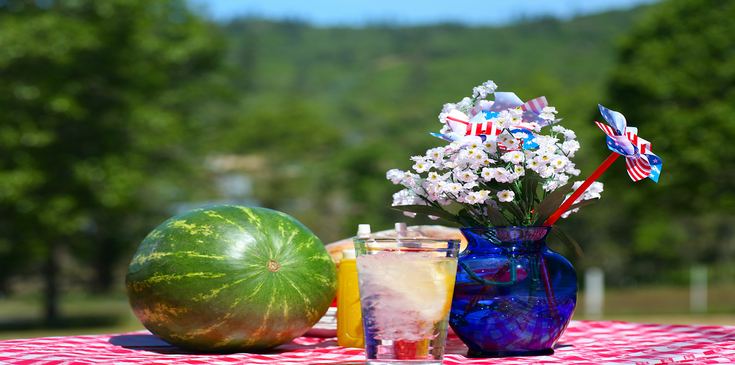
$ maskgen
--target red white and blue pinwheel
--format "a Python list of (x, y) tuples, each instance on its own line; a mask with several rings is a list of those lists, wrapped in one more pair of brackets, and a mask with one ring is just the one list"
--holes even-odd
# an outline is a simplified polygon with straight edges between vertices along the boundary
[(647, 177), (658, 182), (662, 166), (662, 160), (651, 152), (651, 143), (637, 136), (637, 128), (628, 126), (625, 118), (621, 113), (610, 110), (598, 104), (601, 113), (609, 125), (595, 122), (597, 126), (603, 130), (607, 136), (607, 146), (613, 152), (556, 210), (552, 215), (547, 218), (543, 225), (553, 225), (558, 218), (571, 207), (590, 185), (621, 155), (626, 157), (626, 163), (628, 174), (635, 182)]
[(604, 124), (599, 122), (595, 122), (598, 127), (602, 129), (607, 136), (607, 145), (610, 150), (626, 157), (626, 164), (628, 173), (632, 180), (637, 181), (641, 180), (647, 177), (658, 182), (662, 167), (662, 160), (651, 151), (651, 143), (639, 137), (637, 128), (627, 126), (626, 119), (621, 113), (608, 109), (603, 106), (598, 104), (602, 115), (609, 125)]

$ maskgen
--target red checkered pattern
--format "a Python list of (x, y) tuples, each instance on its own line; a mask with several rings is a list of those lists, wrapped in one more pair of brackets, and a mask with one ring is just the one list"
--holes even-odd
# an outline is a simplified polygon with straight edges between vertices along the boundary
[[(573, 321), (560, 340), (554, 355), (495, 359), (469, 359), (465, 357), (466, 348), (455, 336), (449, 339), (444, 364), (501, 364), (505, 365), (552, 364), (573, 364), (588, 365), (611, 364), (735, 364), (735, 327), (636, 324), (632, 323)], [(180, 350), (158, 339), (146, 331), (114, 335), (80, 336), (25, 339), (0, 341), (0, 364), (17, 365), (38, 364), (42, 365), (133, 364), (202, 364), (217, 365), (240, 364), (307, 364), (364, 363), (364, 352), (360, 349), (343, 348), (337, 345), (335, 338), (302, 337), (268, 352), (260, 354), (242, 353), (222, 355), (208, 354), (196, 354)]]

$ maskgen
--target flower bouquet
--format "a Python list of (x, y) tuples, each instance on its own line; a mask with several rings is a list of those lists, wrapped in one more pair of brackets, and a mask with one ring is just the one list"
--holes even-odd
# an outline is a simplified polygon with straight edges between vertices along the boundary
[[(445, 104), (439, 118), (443, 126), (438, 133), (430, 133), (449, 144), (428, 150), (424, 156), (413, 156), (413, 171), (389, 170), (387, 179), (406, 188), (393, 195), (393, 208), (403, 211), (407, 215), (426, 214), (433, 218), (442, 218), (466, 227), (517, 226), (537, 226), (543, 224), (583, 182), (568, 184), (571, 176), (577, 176), (581, 173), (572, 160), (580, 148), (574, 131), (557, 124), (556, 109), (548, 105), (544, 96), (524, 103), (512, 92), (495, 92), (497, 86), (493, 81), (488, 81), (474, 88), (472, 98), (467, 97), (458, 103)], [(595, 182), (577, 197), (569, 209), (563, 213), (564, 217), (599, 198), (603, 188), (603, 183)], [(574, 240), (560, 229), (554, 228), (553, 232), (581, 255), (581, 251)], [(485, 100), (489, 96), (495, 94), (495, 101)]]

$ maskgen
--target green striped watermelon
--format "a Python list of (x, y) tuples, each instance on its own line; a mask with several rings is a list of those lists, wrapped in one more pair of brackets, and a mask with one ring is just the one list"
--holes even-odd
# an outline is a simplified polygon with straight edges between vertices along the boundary
[(337, 284), (336, 267), (321, 241), (302, 224), (282, 212), (261, 208), (225, 205), (196, 209), (169, 219), (150, 233), (142, 243), (133, 258), (126, 276), (126, 292), (133, 311), (145, 327), (164, 341), (188, 350), (203, 352), (231, 352), (268, 349), (290, 341), (306, 332), (326, 313), (336, 294)]

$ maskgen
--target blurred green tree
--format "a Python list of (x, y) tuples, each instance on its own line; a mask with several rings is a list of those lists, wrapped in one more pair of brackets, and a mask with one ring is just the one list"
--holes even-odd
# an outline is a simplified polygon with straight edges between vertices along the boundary
[(656, 5), (648, 15), (632, 29), (620, 47), (619, 62), (609, 84), (609, 107), (622, 112), (632, 126), (639, 127), (640, 136), (652, 142), (653, 151), (663, 159), (663, 172), (658, 185), (646, 181), (633, 184), (624, 173), (606, 177), (606, 194), (619, 197), (620, 213), (630, 230), (617, 232), (621, 242), (630, 242), (627, 248), (634, 266), (630, 268), (641, 277), (654, 274), (663, 267), (670, 269), (685, 268), (697, 261), (728, 267), (735, 254), (735, 232), (733, 228), (735, 203), (735, 70), (735, 2), (728, 0), (671, 0)]
[(9, 0), (0, 2), (0, 291), (7, 292), (9, 278), (43, 268), (46, 285), (46, 317), (51, 323), (57, 320), (58, 275), (61, 255), (69, 255), (95, 270), (94, 288), (102, 292), (112, 286), (114, 265), (159, 221), (152, 216), (168, 215), (166, 202), (196, 196), (191, 184), (196, 184), (201, 164), (187, 145), (203, 126), (193, 120), (198, 108), (217, 87), (215, 75), (225, 50), (225, 42), (214, 27), (193, 15), (182, 0), (64, 0), (50, 1)]

